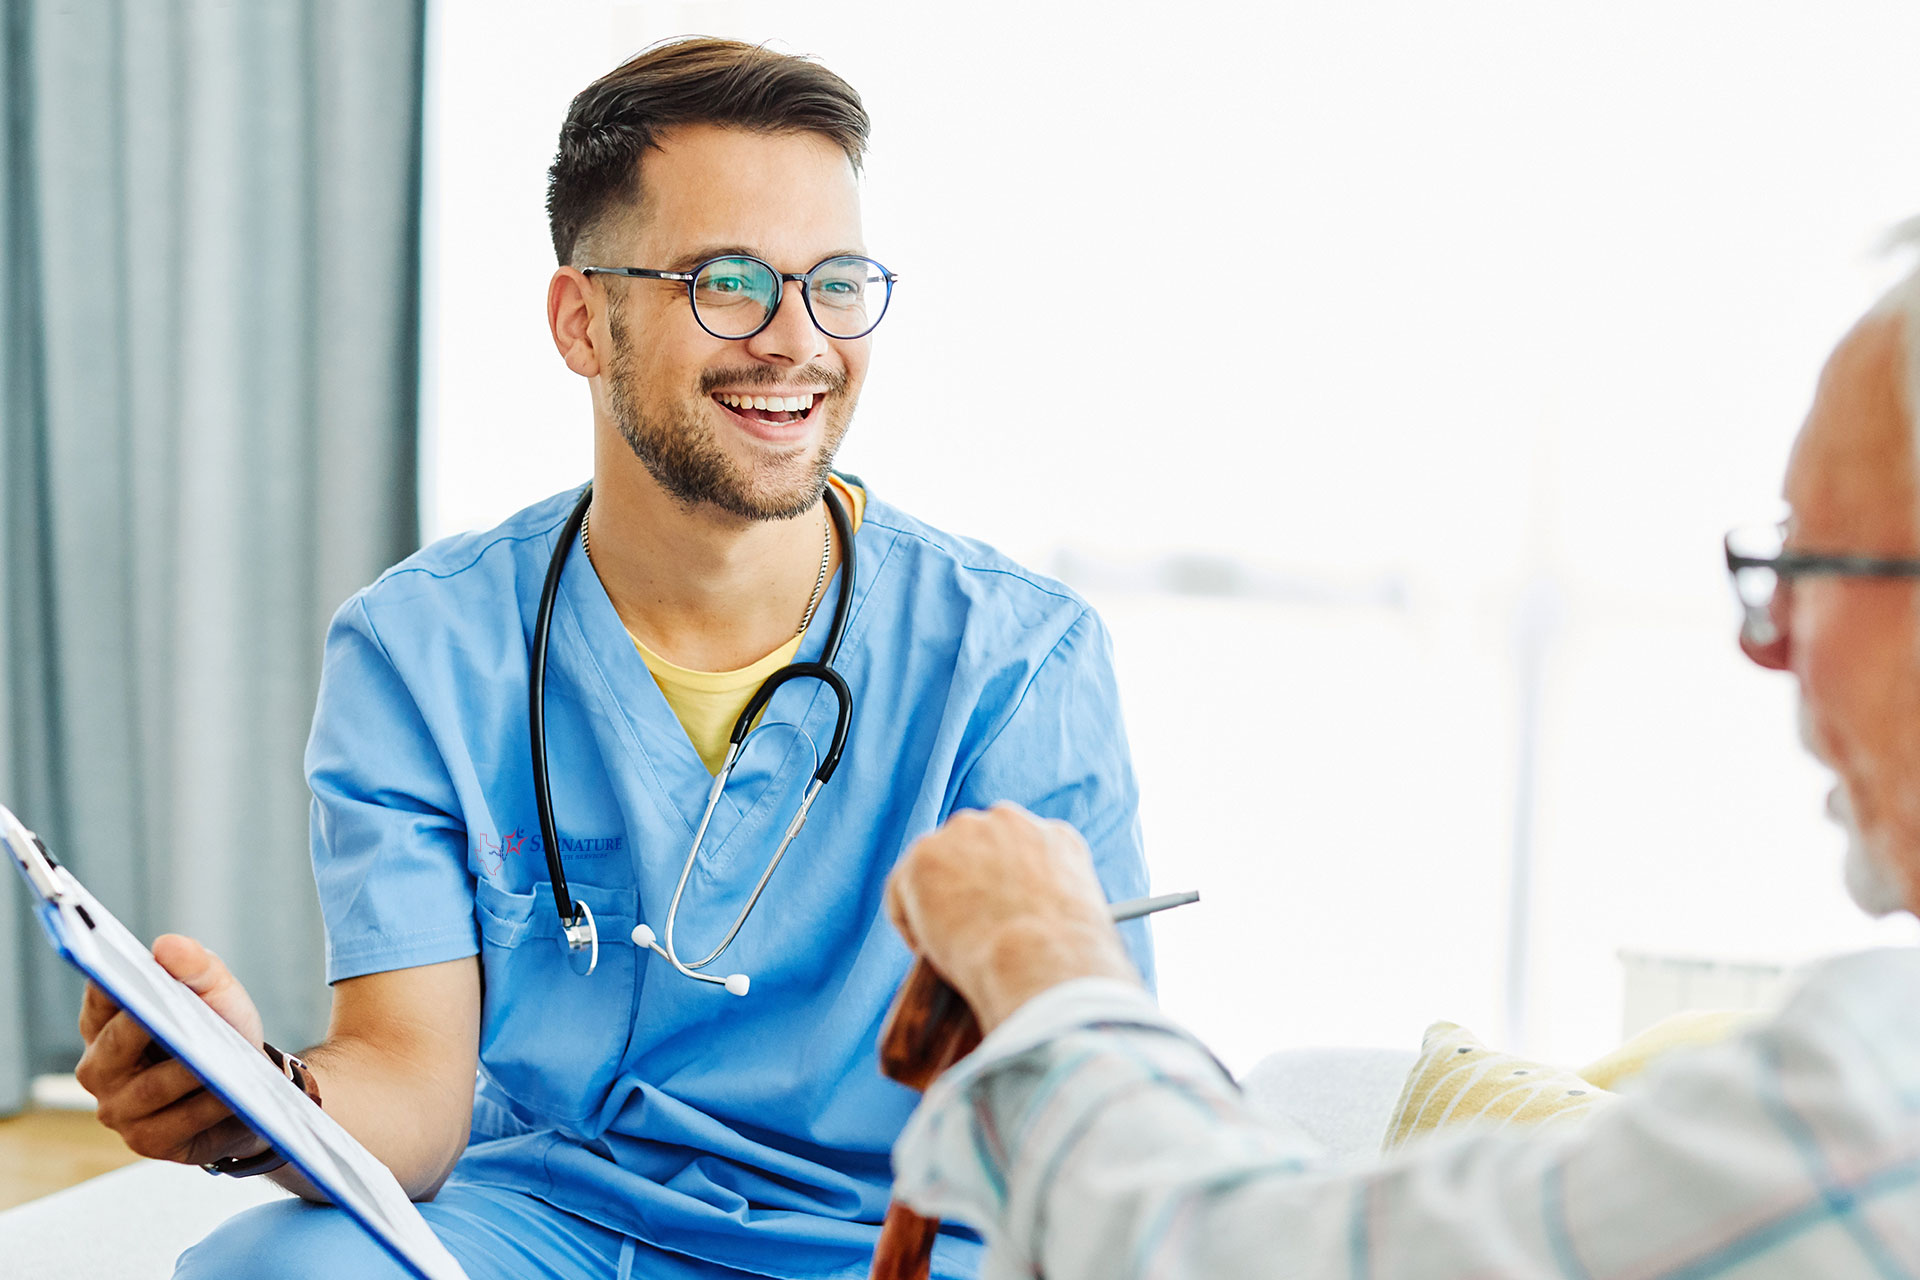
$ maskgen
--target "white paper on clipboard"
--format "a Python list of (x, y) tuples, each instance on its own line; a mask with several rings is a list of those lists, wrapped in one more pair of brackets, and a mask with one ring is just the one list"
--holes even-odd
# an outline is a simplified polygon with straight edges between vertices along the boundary
[(107, 911), (4, 806), (0, 806), (0, 839), (29, 888), (39, 918), (55, 950), (110, 995), (255, 1130), (422, 1280), (467, 1280), (465, 1272), (426, 1223), (388, 1169), (199, 998), (154, 961), (148, 949)]

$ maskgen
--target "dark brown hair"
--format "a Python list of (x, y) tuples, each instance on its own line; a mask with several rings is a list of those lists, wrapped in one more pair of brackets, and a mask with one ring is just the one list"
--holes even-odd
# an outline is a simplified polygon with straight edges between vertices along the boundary
[(590, 234), (617, 203), (638, 200), (639, 160), (663, 130), (686, 124), (713, 124), (773, 133), (806, 132), (821, 134), (839, 145), (858, 172), (867, 142), (870, 121), (856, 92), (835, 74), (810, 60), (735, 41), (695, 36), (652, 46), (585, 88), (571, 103), (549, 175), (547, 206), (554, 248), (560, 264), (569, 264), (582, 237)]

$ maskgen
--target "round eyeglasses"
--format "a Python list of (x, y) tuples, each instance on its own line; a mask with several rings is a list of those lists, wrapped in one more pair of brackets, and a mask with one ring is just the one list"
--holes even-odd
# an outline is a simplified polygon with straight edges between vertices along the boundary
[(728, 341), (751, 338), (770, 325), (782, 301), (785, 281), (803, 285), (802, 298), (814, 326), (831, 338), (849, 340), (864, 337), (876, 327), (885, 314), (897, 276), (872, 258), (848, 255), (827, 258), (805, 273), (782, 273), (762, 260), (744, 254), (709, 258), (686, 272), (639, 268), (582, 267), (582, 275), (607, 275), (685, 282), (696, 322), (709, 334)]
[(1742, 611), (1742, 636), (1755, 647), (1771, 646), (1780, 638), (1788, 591), (1796, 577), (1820, 575), (1893, 579), (1920, 578), (1920, 559), (1894, 558), (1839, 554), (1812, 554), (1785, 549), (1785, 528), (1777, 524), (1745, 526), (1729, 531), (1724, 540), (1726, 564)]

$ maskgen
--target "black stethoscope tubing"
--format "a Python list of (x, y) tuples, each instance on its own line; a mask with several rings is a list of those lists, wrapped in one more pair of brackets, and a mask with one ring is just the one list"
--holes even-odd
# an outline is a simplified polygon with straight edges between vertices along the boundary
[[(562, 572), (586, 518), (594, 489), (589, 481), (570, 514), (548, 564), (536, 616), (530, 662), (529, 717), (535, 798), (552, 889), (563, 930), (578, 926), (581, 914), (569, 893), (554, 820), (547, 763), (545, 700), (547, 663), (552, 616)], [(855, 546), (850, 519), (838, 495), (829, 485), (823, 496), (842, 548), (841, 581), (821, 660), (790, 664), (771, 674), (750, 699), (737, 720), (729, 740), (731, 748), (739, 749), (754, 722), (780, 687), (794, 678), (815, 678), (827, 683), (837, 698), (838, 712), (831, 744), (814, 771), (813, 781), (823, 786), (837, 768), (850, 728), (851, 694), (843, 679), (833, 667), (850, 617), (855, 571)]]

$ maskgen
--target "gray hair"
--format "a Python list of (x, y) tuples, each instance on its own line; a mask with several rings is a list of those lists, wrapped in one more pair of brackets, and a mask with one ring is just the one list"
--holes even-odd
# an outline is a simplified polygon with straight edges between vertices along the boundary
[[(1873, 314), (1892, 314), (1900, 319), (1903, 339), (1905, 408), (1916, 444), (1916, 457), (1920, 459), (1920, 260), (1916, 262), (1906, 276), (1887, 291), (1872, 308)], [(1920, 217), (1914, 217), (1895, 228), (1885, 242), (1890, 250), (1920, 251)]]

